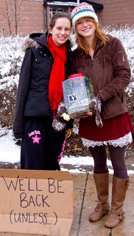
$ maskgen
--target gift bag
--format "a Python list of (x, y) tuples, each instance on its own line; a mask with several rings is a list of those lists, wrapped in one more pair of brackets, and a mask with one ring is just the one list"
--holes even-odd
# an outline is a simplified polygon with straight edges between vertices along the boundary
[(66, 80), (62, 83), (64, 100), (66, 108), (68, 113), (71, 117), (76, 119), (83, 118), (87, 116), (87, 112), (89, 112), (89, 105), (91, 102), (94, 96), (93, 93), (93, 86), (89, 78), (88, 78), (82, 74), (74, 74), (70, 76), (69, 76), (67, 80)]

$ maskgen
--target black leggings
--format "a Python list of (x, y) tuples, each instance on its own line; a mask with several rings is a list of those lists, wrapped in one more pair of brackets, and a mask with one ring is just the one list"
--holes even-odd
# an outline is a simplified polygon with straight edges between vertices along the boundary
[[(126, 146), (120, 147), (116, 147), (108, 145), (110, 156), (112, 164), (114, 171), (114, 175), (115, 177), (124, 179), (128, 178), (126, 165), (125, 164), (125, 152)], [(89, 148), (90, 152), (93, 157), (94, 161), (94, 173), (104, 173), (108, 171), (107, 162), (106, 146), (104, 145), (102, 146), (96, 146), (93, 148), (91, 147)]]

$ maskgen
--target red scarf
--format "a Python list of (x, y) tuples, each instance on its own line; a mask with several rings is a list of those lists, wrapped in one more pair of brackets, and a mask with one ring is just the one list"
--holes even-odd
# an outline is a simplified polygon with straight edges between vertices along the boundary
[(63, 95), (62, 84), (62, 83), (65, 79), (65, 66), (64, 66), (67, 60), (65, 53), (66, 53), (66, 44), (64, 44), (60, 47), (57, 47), (53, 41), (52, 38), (52, 34), (48, 39), (48, 47), (50, 51), (51, 52), (54, 59), (54, 61), (50, 76), (49, 85), (49, 91), (48, 95), (50, 103), (51, 108), (54, 113), (54, 117), (55, 115), (55, 111), (57, 110), (59, 102), (61, 101)]

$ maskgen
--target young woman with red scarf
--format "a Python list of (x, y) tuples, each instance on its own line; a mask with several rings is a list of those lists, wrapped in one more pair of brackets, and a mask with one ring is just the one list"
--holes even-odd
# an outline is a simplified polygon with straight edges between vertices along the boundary
[[(70, 61), (72, 53), (70, 47), (70, 43), (69, 39), (71, 28), (71, 20), (69, 14), (64, 12), (56, 12), (53, 16), (50, 23), (49, 33), (39, 34), (31, 34), (29, 38), (24, 43), (25, 56), (22, 64), (17, 95), (13, 131), (16, 139), (22, 139), (21, 152), (21, 169), (51, 170), (61, 170), (58, 161), (58, 157), (62, 151), (65, 138), (65, 128), (59, 132), (55, 132), (52, 127), (52, 120), (56, 113), (59, 104), (62, 99), (62, 83), (70, 74)], [(72, 128), (72, 122), (67, 122), (66, 128)]]

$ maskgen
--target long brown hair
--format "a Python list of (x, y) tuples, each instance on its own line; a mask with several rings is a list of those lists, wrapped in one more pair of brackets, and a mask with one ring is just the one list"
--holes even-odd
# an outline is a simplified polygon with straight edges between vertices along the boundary
[[(94, 23), (96, 27), (94, 40), (93, 41), (93, 45), (92, 45), (94, 50), (95, 50), (97, 39), (101, 40), (101, 45), (106, 45), (106, 42), (110, 41), (109, 40), (109, 39), (104, 31), (102, 31), (102, 26), (92, 18), (88, 17), (84, 17), (87, 18), (89, 18), (91, 22), (93, 22)], [(85, 39), (84, 38), (84, 37), (78, 34), (76, 28), (76, 24), (75, 26), (76, 38), (76, 42), (78, 45), (78, 50), (82, 52), (80, 53), (86, 52), (84, 53), (89, 54), (89, 46)]]

